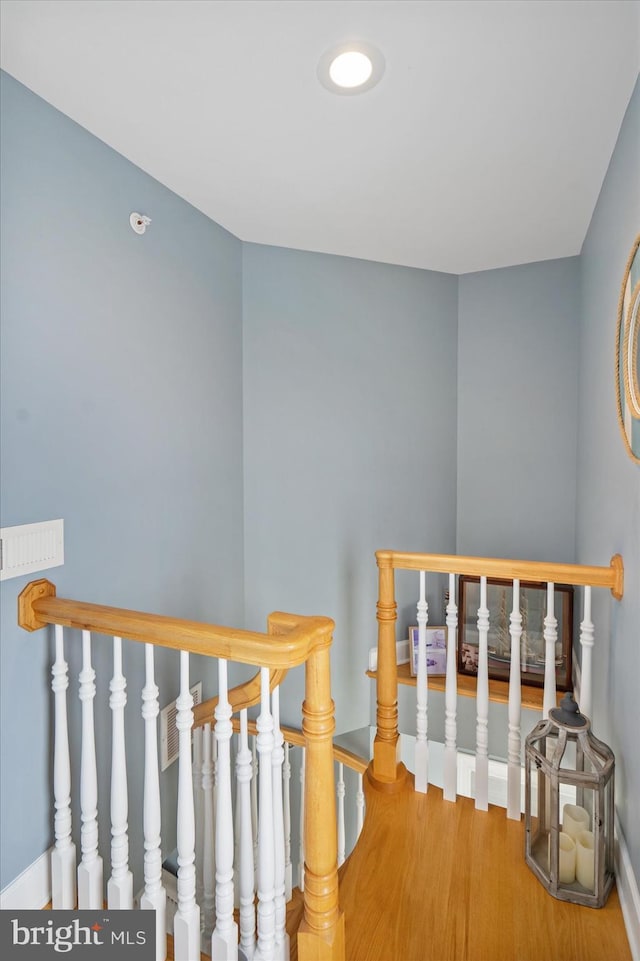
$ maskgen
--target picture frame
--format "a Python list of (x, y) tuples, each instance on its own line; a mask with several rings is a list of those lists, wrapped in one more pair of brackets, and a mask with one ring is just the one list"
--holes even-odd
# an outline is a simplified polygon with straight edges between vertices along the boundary
[[(439, 676), (446, 675), (447, 641), (447, 626), (435, 626), (427, 625), (426, 630), (427, 675)], [(410, 668), (411, 676), (417, 676), (419, 632), (418, 626), (409, 626), (409, 640)]]
[[(522, 582), (520, 584), (520, 611), (522, 618), (521, 655), (521, 683), (544, 688), (545, 653), (544, 620), (546, 616), (547, 586), (545, 582)], [(509, 630), (513, 591), (512, 581), (487, 577), (487, 607), (489, 611), (488, 656), (488, 678), (508, 681), (510, 672), (511, 640)], [(478, 638), (477, 613), (480, 601), (480, 578), (461, 574), (459, 581), (458, 673), (477, 676), (478, 668)], [(561, 691), (572, 690), (573, 586), (556, 584), (554, 588), (554, 615), (557, 621), (556, 662), (556, 688)]]

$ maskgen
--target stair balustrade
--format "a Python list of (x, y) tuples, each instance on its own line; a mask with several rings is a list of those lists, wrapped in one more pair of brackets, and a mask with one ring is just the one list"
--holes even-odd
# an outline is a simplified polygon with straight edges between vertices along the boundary
[[(617, 601), (623, 596), (624, 574), (622, 558), (615, 554), (608, 566), (601, 567), (479, 557), (378, 551), (376, 557), (379, 571), (377, 671), (377, 726), (370, 780), (390, 790), (402, 783), (407, 772), (400, 760), (400, 740), (398, 722), (397, 605), (395, 595), (395, 571), (418, 572), (416, 615), (418, 627), (418, 659), (416, 685), (415, 791), (426, 793), (429, 782), (428, 697), (430, 686), (444, 690), (444, 732), (443, 799), (455, 802), (457, 795), (457, 701), (459, 694), (476, 697), (475, 805), (478, 810), (487, 810), (489, 801), (489, 699), (508, 701), (508, 728), (505, 734), (505, 754), (507, 758), (507, 818), (521, 818), (522, 745), (521, 724), (522, 699), (521, 665), (521, 641), (524, 629), (521, 608), (521, 589), (532, 582), (546, 586), (546, 611), (543, 622), (544, 664), (544, 687), (541, 708), (545, 717), (556, 704), (556, 648), (559, 634), (555, 603), (559, 584), (582, 588), (582, 617), (579, 636), (581, 655), (580, 705), (582, 713), (592, 717), (592, 660), (595, 630), (591, 619), (591, 589), (608, 588)], [(489, 639), (492, 623), (487, 601), (488, 579), (500, 579), (511, 584), (512, 608), (507, 619), (510, 651), (508, 695), (489, 679)], [(436, 685), (427, 672), (426, 639), (428, 622), (427, 577), (436, 574), (438, 586), (443, 575), (448, 575), (446, 672), (444, 682)], [(456, 576), (479, 578), (479, 603), (477, 611), (477, 673), (474, 679), (459, 675), (457, 643), (460, 628), (456, 600)]]
[[(175, 961), (197, 961), (202, 948), (215, 961), (288, 961), (289, 948), (285, 922), (285, 901), (292, 895), (290, 764), (290, 745), (300, 747), (304, 756), (304, 907), (296, 939), (300, 961), (344, 961), (344, 917), (338, 902), (338, 833), (334, 763), (355, 764), (361, 776), (367, 762), (333, 746), (334, 718), (330, 687), (329, 653), (334, 622), (326, 618), (273, 613), (263, 634), (58, 598), (53, 583), (42, 579), (28, 584), (19, 597), (19, 624), (29, 632), (55, 624), (55, 660), (52, 671), (55, 714), (54, 749), (54, 847), (52, 855), (53, 908), (102, 907), (106, 895), (109, 909), (132, 907), (133, 878), (129, 863), (129, 831), (135, 828), (128, 806), (127, 763), (145, 767), (141, 817), (144, 840), (144, 884), (139, 907), (156, 912), (156, 957), (160, 961), (166, 957), (167, 894), (162, 881), (162, 821), (157, 726), (159, 698), (154, 659), (157, 647), (173, 649), (178, 655), (180, 683), (176, 722), (179, 740), (177, 812), (177, 905), (173, 926)], [(63, 628), (72, 629), (67, 644), (76, 644), (75, 631), (82, 631), (82, 667), (79, 675), (82, 716), (80, 755), (81, 860), (78, 865), (72, 837), (72, 781), (67, 710), (68, 677)], [(97, 755), (94, 726), (103, 706), (111, 712), (111, 871), (105, 890), (99, 845)], [(144, 644), (144, 685), (141, 691), (144, 758), (135, 756), (138, 744), (126, 751), (124, 716), (127, 684), (123, 671), (122, 640)], [(304, 664), (306, 685), (301, 732), (279, 726), (279, 684), (288, 670)], [(218, 695), (195, 708), (189, 687), (190, 653), (218, 659)], [(113, 668), (108, 706), (97, 702), (92, 653), (93, 634), (113, 637)], [(252, 680), (228, 690), (228, 659), (260, 668)], [(256, 772), (248, 739), (252, 733), (257, 741), (257, 795), (252, 792)], [(239, 731), (238, 749), (232, 765), (233, 730)], [(259, 703), (259, 717), (251, 722), (247, 710)], [(234, 803), (239, 836), (234, 844)], [(239, 928), (234, 916), (234, 901), (239, 907)]]

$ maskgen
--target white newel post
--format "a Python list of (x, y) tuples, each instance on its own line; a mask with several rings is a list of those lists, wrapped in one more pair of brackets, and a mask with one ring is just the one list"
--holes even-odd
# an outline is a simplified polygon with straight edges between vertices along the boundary
[(488, 649), (489, 611), (487, 607), (487, 579), (484, 575), (480, 580), (480, 603), (477, 620), (479, 640), (476, 709), (477, 707), (476, 734), (475, 806), (479, 810), (488, 810), (488, 718), (489, 698), (488, 675)]
[(285, 854), (285, 898), (287, 903), (291, 899), (293, 886), (292, 877), (291, 844), (291, 796), (290, 792), (291, 778), (290, 745), (285, 742), (284, 749), (283, 778), (284, 818)]
[(543, 706), (543, 717), (548, 718), (550, 709), (556, 707), (556, 665), (557, 620), (554, 615), (554, 582), (547, 582), (547, 612), (544, 620), (545, 664)]
[(114, 636), (113, 641), (113, 657), (114, 671), (110, 686), (110, 706), (112, 713), (112, 753), (111, 776), (111, 876), (107, 885), (107, 901), (109, 909), (133, 909), (133, 876), (128, 863), (129, 850), (128, 831), (128, 794), (124, 721), (124, 710), (126, 703), (126, 681), (122, 671), (122, 639)]
[(54, 803), (55, 811), (54, 822), (55, 844), (51, 857), (52, 909), (73, 909), (76, 904), (76, 848), (72, 840), (72, 821), (70, 801), (71, 782), (67, 711), (68, 667), (64, 657), (63, 627), (55, 624), (56, 657), (52, 669), (52, 689), (54, 696), (55, 725), (54, 730)]
[(270, 710), (269, 681), (269, 670), (261, 667), (261, 708), (257, 723), (257, 746), (259, 758), (258, 843), (258, 940), (256, 956), (261, 961), (269, 961), (274, 957), (275, 947), (275, 906), (274, 902), (275, 890), (273, 798), (272, 777), (272, 755), (274, 743), (273, 720)]
[(216, 889), (216, 921), (211, 940), (211, 961), (238, 961), (238, 935), (237, 924), (233, 921), (234, 899), (233, 870), (234, 836), (232, 801), (231, 766), (232, 710), (228, 698), (227, 660), (218, 658), (219, 694), (215, 710), (215, 736), (217, 744), (217, 758), (216, 775), (217, 801), (215, 833)]
[(247, 709), (240, 711), (239, 749), (236, 757), (237, 807), (239, 814), (238, 862), (237, 871), (239, 902), (240, 938), (238, 954), (242, 961), (252, 961), (255, 951), (254, 867), (253, 856), (253, 836), (251, 803), (252, 755), (248, 740), (248, 722)]
[(78, 870), (78, 909), (94, 909), (103, 907), (103, 862), (98, 853), (97, 788), (97, 771), (94, 728), (95, 673), (91, 663), (91, 636), (89, 631), (82, 631), (83, 656), (82, 669), (79, 676), (80, 683), (79, 694), (82, 706), (81, 786), (80, 791), (81, 815), (81, 842), (82, 858)]
[(203, 885), (202, 908), (202, 938), (203, 948), (208, 954), (209, 943), (214, 925), (215, 883), (214, 819), (214, 771), (212, 734), (211, 723), (206, 723), (203, 728), (202, 794), (203, 798)]
[[(416, 716), (415, 773), (415, 791), (426, 794), (428, 787), (428, 737), (427, 704), (428, 696), (426, 650), (426, 627), (428, 619), (428, 607), (426, 599), (426, 576), (424, 571), (419, 571), (420, 593), (417, 605), (418, 635), (419, 637), (418, 646), (417, 680), (416, 697), (417, 701)], [(414, 656), (410, 644), (410, 657)]]
[(285, 832), (284, 826), (283, 785), (284, 739), (280, 726), (280, 704), (279, 697), (280, 689), (277, 685), (272, 692), (272, 709), (274, 729), (274, 744), (272, 756), (273, 820), (274, 855), (274, 901), (275, 923), (275, 957), (281, 961), (289, 961), (289, 936), (286, 930)]
[(176, 723), (179, 734), (177, 827), (178, 870), (178, 907), (174, 920), (174, 945), (176, 961), (197, 961), (200, 955), (200, 910), (196, 900), (195, 841), (195, 820), (192, 771), (191, 734), (193, 723), (193, 699), (189, 689), (189, 653), (180, 650), (180, 693), (176, 703), (177, 710)]
[(511, 648), (510, 663), (508, 714), (507, 818), (520, 820), (521, 816), (521, 661), (520, 654), (522, 630), (522, 616), (520, 612), (520, 580), (514, 578), (512, 610), (510, 616), (510, 644)]
[(449, 599), (446, 611), (447, 639), (447, 652), (445, 694), (445, 733), (443, 795), (444, 800), (456, 802), (457, 796), (457, 637), (458, 611), (455, 599), (455, 574), (449, 573)]
[(166, 891), (162, 883), (161, 822), (157, 733), (157, 719), (159, 712), (159, 693), (154, 676), (154, 649), (152, 644), (145, 643), (145, 685), (142, 692), (142, 714), (145, 732), (144, 763), (143, 822), (144, 844), (144, 890), (140, 903), (140, 909), (156, 911), (156, 961), (166, 961)]
[(584, 608), (583, 619), (580, 626), (580, 642), (582, 653), (581, 665), (580, 696), (579, 704), (581, 713), (592, 720), (592, 659), (594, 643), (594, 626), (591, 619), (591, 586), (586, 585), (584, 589)]
[(299, 774), (300, 788), (300, 804), (299, 827), (298, 866), (298, 886), (301, 892), (304, 892), (305, 857), (304, 834), (305, 785), (306, 747), (302, 747), (301, 752), (301, 762)]
[(342, 762), (338, 762), (338, 776), (336, 784), (337, 806), (337, 862), (339, 867), (344, 863), (345, 859), (346, 840), (345, 839), (345, 795), (344, 766)]
[(365, 798), (363, 788), (363, 776), (361, 772), (358, 772), (358, 787), (356, 797), (356, 829), (357, 837), (359, 837), (363, 827), (364, 821)]

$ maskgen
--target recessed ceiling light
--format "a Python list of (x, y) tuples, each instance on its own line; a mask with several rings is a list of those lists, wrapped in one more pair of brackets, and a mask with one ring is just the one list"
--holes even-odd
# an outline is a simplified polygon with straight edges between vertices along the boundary
[(320, 59), (318, 67), (318, 77), (323, 86), (333, 93), (350, 95), (360, 93), (370, 89), (380, 80), (384, 72), (385, 64), (384, 58), (378, 50), (369, 44), (358, 42), (341, 44), (326, 51)]

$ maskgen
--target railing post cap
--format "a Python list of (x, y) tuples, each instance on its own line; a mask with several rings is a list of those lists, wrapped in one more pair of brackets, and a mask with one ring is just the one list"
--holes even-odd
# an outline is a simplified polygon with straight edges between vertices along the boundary
[(18, 625), (28, 631), (33, 632), (46, 626), (47, 622), (38, 617), (33, 608), (33, 602), (44, 597), (56, 596), (56, 588), (54, 584), (45, 578), (29, 582), (18, 596)]

